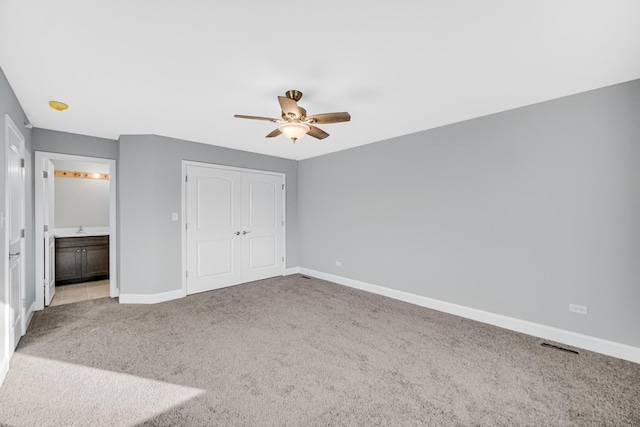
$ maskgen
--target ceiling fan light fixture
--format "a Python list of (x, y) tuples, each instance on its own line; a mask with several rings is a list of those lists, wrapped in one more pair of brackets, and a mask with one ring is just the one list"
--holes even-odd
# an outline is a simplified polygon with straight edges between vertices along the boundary
[(278, 128), (285, 136), (295, 142), (297, 140), (305, 136), (309, 132), (310, 128), (309, 126), (303, 123), (296, 122), (287, 123), (281, 124)]

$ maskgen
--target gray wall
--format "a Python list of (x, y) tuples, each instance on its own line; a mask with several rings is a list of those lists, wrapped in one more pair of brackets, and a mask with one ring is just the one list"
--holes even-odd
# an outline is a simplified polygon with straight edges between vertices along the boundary
[[(25, 296), (27, 307), (31, 306), (35, 298), (34, 278), (33, 207), (33, 176), (29, 173), (32, 169), (33, 158), (32, 154), (32, 131), (23, 126), (27, 118), (3, 72), (0, 68), (0, 122), (2, 126), (0, 133), (0, 163), (4, 169), (5, 161), (5, 114), (8, 114), (19, 129), (25, 138), (25, 147), (27, 151), (25, 155), (26, 193), (26, 248), (25, 267), (26, 271), (25, 278), (27, 291)], [(5, 263), (0, 261), (0, 299), (2, 303), (0, 307), (0, 360), (4, 357), (6, 350), (6, 333), (8, 327), (5, 323), (7, 304), (5, 297), (7, 290), (7, 284), (4, 280), (5, 274)], [(0, 244), (0, 259), (5, 260), (9, 257), (5, 251), (4, 244)], [(5, 188), (5, 175), (3, 171), (0, 175), (0, 186), (3, 195)], [(0, 211), (6, 213), (5, 197), (0, 197)], [(6, 226), (0, 229), (0, 242), (5, 242)]]
[[(639, 80), (302, 161), (299, 166), (300, 266), (445, 301), (640, 347), (640, 80)], [(588, 317), (568, 312), (569, 302), (588, 306)]]
[(180, 289), (182, 284), (182, 258), (181, 221), (175, 222), (171, 221), (171, 212), (178, 212), (181, 216), (182, 160), (188, 160), (254, 169), (286, 173), (287, 222), (286, 226), (287, 266), (298, 266), (297, 177), (296, 164), (291, 160), (157, 136), (121, 136), (119, 146), (119, 181), (120, 290), (126, 294), (152, 294)]
[(118, 152), (118, 141), (114, 140), (51, 130), (45, 129), (33, 128), (33, 150), (91, 157), (113, 159), (117, 160)]

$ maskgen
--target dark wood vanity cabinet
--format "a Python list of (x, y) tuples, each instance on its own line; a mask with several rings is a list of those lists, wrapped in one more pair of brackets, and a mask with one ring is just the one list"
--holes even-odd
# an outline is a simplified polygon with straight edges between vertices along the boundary
[(55, 245), (55, 269), (56, 285), (60, 285), (87, 281), (109, 279), (109, 236), (89, 236), (84, 237), (56, 238)]

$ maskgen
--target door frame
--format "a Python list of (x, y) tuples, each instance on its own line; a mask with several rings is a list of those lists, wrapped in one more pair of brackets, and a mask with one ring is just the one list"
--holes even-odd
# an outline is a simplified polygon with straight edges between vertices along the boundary
[(43, 183), (39, 176), (43, 159), (72, 161), (105, 164), (109, 166), (110, 183), (109, 188), (109, 265), (110, 298), (119, 297), (119, 291), (117, 269), (117, 228), (117, 181), (116, 160), (112, 159), (75, 155), (57, 153), (41, 151), (35, 151), (35, 165), (34, 169), (35, 199), (35, 263), (36, 310), (44, 310), (44, 286), (42, 281), (44, 277), (44, 247), (38, 243), (44, 239), (43, 226), (42, 205)]
[[(10, 133), (14, 133), (19, 141), (19, 152), (25, 164), (21, 169), (22, 179), (22, 196), (21, 200), (22, 208), (21, 229), (25, 233), (20, 240), (20, 284), (19, 288), (20, 320), (20, 337), (26, 333), (27, 321), (27, 310), (25, 298), (26, 292), (26, 251), (26, 177), (25, 173), (26, 163), (26, 154), (25, 137), (10, 116), (5, 113), (5, 121), (4, 132), (5, 136), (4, 151), (4, 178), (5, 182), (4, 195), (5, 210), (0, 220), (4, 236), (3, 242), (4, 254), (3, 267), (4, 271), (3, 280), (5, 287), (3, 298), (6, 302), (3, 315), (6, 327), (5, 334), (5, 343), (6, 353), (2, 359), (8, 363), (15, 350), (15, 345), (11, 328), (11, 309), (9, 271), (10, 233), (8, 229), (10, 200), (8, 163), (10, 146), (9, 141)], [(0, 380), (2, 377), (2, 372), (0, 372)]]
[(282, 263), (282, 275), (285, 275), (287, 257), (286, 244), (286, 228), (287, 224), (286, 211), (286, 173), (245, 168), (202, 162), (182, 160), (182, 183), (181, 188), (182, 198), (181, 202), (182, 210), (181, 214), (182, 252), (182, 284), (181, 289), (183, 298), (187, 296), (187, 279), (186, 275), (187, 269), (187, 241), (186, 226), (187, 222), (186, 213), (186, 202), (187, 166), (194, 166), (242, 172), (256, 173), (281, 177), (284, 186), (283, 191), (282, 205), (283, 213), (282, 246), (282, 251), (284, 259)]

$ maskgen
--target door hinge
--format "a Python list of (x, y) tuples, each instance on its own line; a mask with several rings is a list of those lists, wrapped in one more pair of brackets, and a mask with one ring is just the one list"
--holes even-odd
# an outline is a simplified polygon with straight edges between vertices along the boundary
[(21, 160), (21, 168), (25, 168), (25, 160), (23, 157)]
[(46, 179), (47, 177), (48, 179), (48, 171), (42, 171), (42, 177)]
[(281, 221), (283, 226), (285, 225), (284, 220)]
[(27, 303), (26, 299), (22, 299), (23, 304), (23, 308), (26, 309), (27, 307)]
[(188, 223), (185, 223), (185, 230), (188, 230)]
[(282, 262), (284, 262), (284, 257), (282, 257)]
[(285, 187), (285, 184), (282, 184), (282, 188), (284, 191)]
[(189, 176), (185, 175), (185, 182), (188, 182), (188, 177)]
[(49, 231), (49, 229), (48, 225), (44, 225), (44, 231), (45, 233)]
[(186, 278), (188, 278), (188, 271), (186, 271)]
[(21, 229), (21, 238), (25, 238), (26, 237), (26, 233), (25, 229)]

